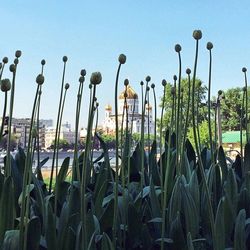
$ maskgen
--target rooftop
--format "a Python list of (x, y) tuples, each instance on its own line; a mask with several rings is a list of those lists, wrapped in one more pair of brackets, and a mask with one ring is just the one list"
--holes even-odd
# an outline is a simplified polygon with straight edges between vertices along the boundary
[[(222, 143), (240, 143), (240, 131), (230, 131), (223, 133), (222, 136)], [(246, 131), (243, 131), (242, 136), (243, 143), (247, 142), (246, 141)]]

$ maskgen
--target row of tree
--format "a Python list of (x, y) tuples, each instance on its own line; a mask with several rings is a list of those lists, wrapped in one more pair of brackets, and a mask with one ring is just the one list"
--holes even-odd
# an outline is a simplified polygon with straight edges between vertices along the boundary
[[(223, 98), (220, 103), (221, 108), (222, 128), (223, 132), (227, 131), (231, 131), (240, 130), (240, 126), (241, 112), (243, 112), (243, 116), (245, 116), (245, 112), (242, 109), (242, 104), (243, 92), (242, 88), (236, 87), (238, 88), (231, 88), (223, 91)], [(198, 112), (198, 120), (200, 135), (201, 140), (202, 144), (207, 145), (209, 136), (208, 133), (208, 108), (207, 93), (208, 89), (200, 80), (196, 80), (196, 90), (195, 94), (196, 98), (196, 112)], [(173, 102), (172, 94), (173, 96), (173, 89), (174, 85), (170, 84), (166, 85), (165, 100), (165, 107), (163, 121), (163, 128), (168, 127), (170, 123)], [(189, 95), (188, 81), (186, 78), (181, 81), (182, 108), (182, 112), (186, 112), (187, 108), (187, 104)], [(191, 141), (193, 141), (192, 120), (192, 112), (190, 108), (189, 119), (190, 128), (189, 126), (188, 136)], [(217, 96), (213, 96), (211, 102), (211, 112), (214, 120), (215, 111), (216, 103)], [(212, 128), (215, 129), (214, 121)], [(161, 100), (161, 106), (163, 101), (163, 96)], [(245, 129), (244, 125), (245, 121), (243, 124), (243, 129)], [(158, 119), (158, 127), (160, 122)]]

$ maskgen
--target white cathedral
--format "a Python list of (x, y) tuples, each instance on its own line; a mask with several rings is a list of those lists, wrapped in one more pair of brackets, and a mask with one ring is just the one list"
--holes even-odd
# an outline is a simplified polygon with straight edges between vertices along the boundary
[[(128, 114), (128, 125), (129, 131), (131, 127), (131, 122), (132, 124), (132, 133), (141, 133), (142, 114), (139, 113), (139, 103), (138, 96), (135, 91), (134, 91), (130, 85), (128, 85), (126, 90), (127, 96), (126, 98)], [(115, 131), (115, 115), (112, 111), (112, 106), (110, 105), (106, 105), (105, 108), (105, 116), (103, 125), (103, 129), (106, 134), (114, 133)], [(124, 104), (125, 96), (124, 98), (125, 91), (124, 89), (119, 96), (118, 107), (118, 123), (119, 129), (121, 128), (122, 120), (123, 120), (123, 127), (125, 130), (126, 118), (126, 109), (124, 109)], [(149, 123), (149, 134), (153, 134), (154, 132), (154, 126), (155, 124), (153, 120), (152, 111), (152, 107), (149, 103), (146, 106), (144, 121), (144, 133), (148, 133), (148, 121)], [(123, 109), (124, 111), (124, 117), (123, 114)], [(134, 116), (133, 113), (133, 109), (134, 111)]]

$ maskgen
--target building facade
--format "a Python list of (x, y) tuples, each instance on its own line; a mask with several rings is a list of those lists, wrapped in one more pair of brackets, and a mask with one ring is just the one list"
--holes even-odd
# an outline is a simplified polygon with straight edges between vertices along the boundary
[[(15, 138), (18, 146), (24, 148), (28, 146), (29, 135), (30, 129), (31, 119), (29, 118), (12, 118), (12, 122), (11, 131), (12, 134)], [(39, 123), (39, 146), (40, 148), (44, 148), (45, 144), (45, 127), (44, 125)], [(6, 117), (7, 119), (7, 121), (5, 125), (5, 129), (3, 130), (7, 130), (8, 128), (8, 117)]]
[[(64, 139), (70, 144), (74, 143), (75, 141), (75, 132), (68, 128), (64, 126), (62, 126), (60, 131), (60, 135), (59, 137), (60, 139)], [(56, 128), (52, 127), (47, 127), (45, 131), (45, 147), (46, 149), (50, 147), (53, 143), (55, 139), (56, 132)]]
[[(128, 84), (126, 92), (127, 97), (126, 98), (126, 104), (125, 101), (125, 90), (121, 92), (119, 96), (118, 105), (118, 124), (119, 130), (122, 126), (122, 122), (124, 124), (123, 127), (125, 127), (126, 122), (130, 131), (132, 127), (132, 133), (141, 133), (142, 119), (142, 115), (139, 111), (139, 101), (138, 96), (131, 86)], [(112, 105), (105, 105), (105, 116), (103, 124), (103, 129), (106, 134), (115, 133), (115, 115), (112, 111)], [(144, 120), (144, 133), (154, 134), (154, 124), (152, 112), (152, 106), (149, 104), (146, 105)], [(125, 113), (127, 109), (127, 114)]]

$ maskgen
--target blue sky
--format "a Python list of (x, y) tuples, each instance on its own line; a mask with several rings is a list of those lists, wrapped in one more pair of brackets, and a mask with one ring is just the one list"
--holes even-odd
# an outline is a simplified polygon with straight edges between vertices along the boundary
[[(123, 87), (123, 80), (128, 77), (134, 89), (139, 92), (139, 83), (149, 74), (152, 78), (152, 82), (156, 84), (156, 88), (158, 99), (162, 93), (161, 81), (164, 77), (170, 82), (174, 74), (178, 73), (178, 63), (174, 45), (179, 42), (182, 46), (183, 74), (186, 67), (193, 68), (195, 42), (192, 36), (193, 29), (202, 29), (203, 37), (200, 44), (198, 75), (206, 85), (208, 77), (208, 53), (206, 49), (206, 43), (210, 41), (214, 43), (213, 58), (213, 94), (219, 90), (243, 85), (243, 76), (241, 70), (243, 66), (250, 67), (250, 34), (249, 30), (250, 16), (250, 5), (248, 1), (225, 0), (219, 1), (144, 0), (68, 1), (51, 1), (47, 0), (39, 1), (3, 1), (0, 8), (1, 24), (0, 57), (8, 56), (10, 60), (14, 59), (15, 50), (19, 48), (23, 52), (18, 71), (16, 87), (15, 112), (16, 117), (30, 117), (36, 85), (35, 80), (36, 76), (40, 71), (40, 59), (46, 59), (45, 80), (43, 90), (41, 114), (42, 118), (56, 118), (62, 70), (62, 56), (67, 55), (69, 59), (66, 74), (66, 81), (71, 85), (66, 102), (64, 120), (74, 124), (75, 103), (80, 69), (85, 68), (87, 72), (81, 121), (84, 125), (86, 119), (89, 77), (93, 71), (102, 71), (103, 81), (96, 93), (100, 104), (100, 113), (103, 113), (105, 104), (114, 102), (114, 84), (116, 71), (118, 64), (117, 59), (120, 53), (127, 54), (127, 63), (122, 67), (121, 74), (120, 91)], [(10, 76), (6, 70), (4, 77)]]

